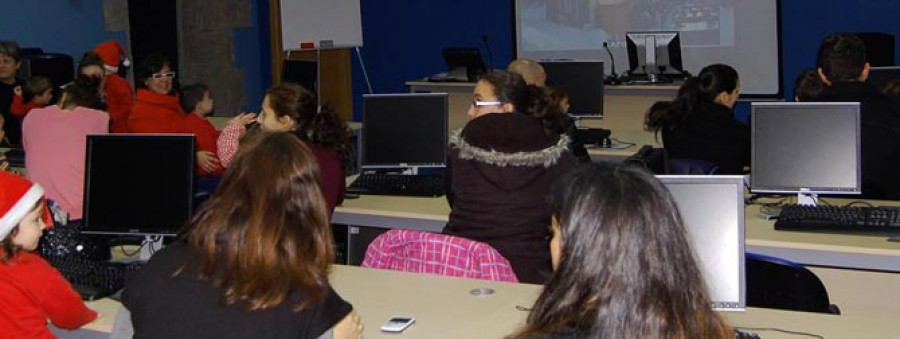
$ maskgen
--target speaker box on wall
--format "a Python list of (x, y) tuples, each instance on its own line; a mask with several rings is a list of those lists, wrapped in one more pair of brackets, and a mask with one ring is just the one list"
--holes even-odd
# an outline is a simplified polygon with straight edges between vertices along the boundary
[(863, 42), (866, 48), (868, 61), (871, 67), (891, 66), (895, 66), (895, 39), (894, 35), (890, 34), (875, 32), (858, 32), (860, 33), (855, 33)]

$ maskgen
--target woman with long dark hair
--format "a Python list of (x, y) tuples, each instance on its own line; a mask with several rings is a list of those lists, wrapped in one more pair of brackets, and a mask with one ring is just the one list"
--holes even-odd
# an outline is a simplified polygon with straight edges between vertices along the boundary
[(739, 96), (740, 84), (737, 71), (729, 65), (715, 64), (703, 68), (697, 76), (688, 79), (680, 88), (674, 101), (656, 102), (649, 110), (645, 119), (645, 129), (662, 135), (663, 145), (670, 159), (687, 159), (708, 161), (718, 167), (717, 174), (740, 174), (746, 172), (750, 164), (750, 132), (748, 127), (734, 118), (733, 108)]
[(705, 285), (686, 236), (686, 232), (673, 199), (664, 186), (649, 173), (637, 167), (602, 163), (583, 166), (564, 178), (554, 190), (552, 205), (553, 217), (553, 237), (549, 245), (555, 273), (536, 302), (524, 327), (512, 337), (519, 338), (733, 338), (731, 330), (712, 309)]
[(314, 155), (300, 140), (291, 134), (265, 132), (248, 139), (226, 172), (216, 191), (193, 218), (179, 240), (154, 255), (147, 265), (130, 278), (122, 298), (123, 304), (130, 310), (136, 337), (211, 338), (232, 337), (315, 338), (332, 329), (336, 338), (356, 338), (361, 328), (352, 306), (340, 298), (329, 285), (327, 271), (334, 259), (334, 248), (327, 207), (319, 188), (320, 173)]
[(561, 174), (575, 166), (577, 161), (568, 150), (568, 138), (564, 135), (548, 134), (539, 119), (523, 113), (533, 108), (537, 96), (545, 92), (532, 90), (518, 73), (494, 72), (481, 77), (474, 90), (474, 101), (468, 112), (471, 119), (461, 131), (457, 131), (451, 136), (448, 160), (449, 182), (448, 199), (451, 204), (451, 212), (444, 233), (488, 243), (508, 259), (520, 282), (543, 283), (550, 276), (551, 270), (546, 238), (550, 215), (546, 200), (549, 195), (551, 185)]

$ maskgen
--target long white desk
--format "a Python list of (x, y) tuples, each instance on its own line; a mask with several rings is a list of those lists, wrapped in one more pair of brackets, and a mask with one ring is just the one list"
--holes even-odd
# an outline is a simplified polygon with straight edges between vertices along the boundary
[[(516, 305), (530, 307), (542, 289), (539, 285), (516, 284), (377, 270), (345, 266), (333, 266), (330, 278), (333, 287), (344, 299), (352, 303), (364, 322), (364, 338), (501, 338), (511, 333), (524, 323), (528, 312), (517, 310)], [(894, 314), (871, 316), (832, 315), (751, 308), (742, 313), (724, 313), (725, 318), (732, 326), (743, 327), (776, 328), (817, 334), (829, 338), (897, 338), (894, 328)], [(108, 333), (121, 306), (117, 302), (106, 299), (88, 305), (104, 314), (104, 319), (85, 328)], [(379, 328), (390, 316), (405, 315), (415, 317), (417, 322), (401, 334), (382, 333)], [(755, 330), (764, 338), (797, 338), (796, 336), (772, 331)], [(471, 291), (477, 288), (489, 288), (495, 292), (489, 295), (473, 295)]]

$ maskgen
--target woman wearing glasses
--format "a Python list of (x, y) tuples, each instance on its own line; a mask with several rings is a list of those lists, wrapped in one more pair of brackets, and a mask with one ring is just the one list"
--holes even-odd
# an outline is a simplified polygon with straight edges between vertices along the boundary
[(545, 92), (533, 86), (528, 86), (520, 75), (506, 72), (493, 72), (482, 77), (475, 87), (473, 103), (468, 112), (471, 119), (463, 129), (452, 134), (448, 159), (449, 186), (448, 199), (452, 207), (449, 222), (443, 233), (469, 238), (490, 244), (509, 260), (520, 282), (542, 283), (550, 276), (551, 268), (548, 246), (548, 226), (550, 222), (550, 209), (546, 202), (553, 180), (575, 165), (577, 160), (567, 150), (568, 138), (546, 134), (542, 123), (533, 116), (520, 113), (532, 110), (535, 103), (540, 102)]
[(180, 105), (178, 95), (172, 92), (175, 73), (170, 67), (171, 63), (167, 57), (157, 54), (152, 54), (147, 56), (140, 62), (135, 70), (137, 90), (135, 102), (128, 120), (128, 131), (134, 133), (176, 133), (183, 132), (183, 122), (186, 116)]

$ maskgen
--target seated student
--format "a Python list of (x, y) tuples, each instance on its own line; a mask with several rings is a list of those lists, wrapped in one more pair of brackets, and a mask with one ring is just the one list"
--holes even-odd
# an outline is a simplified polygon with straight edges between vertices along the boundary
[(536, 301), (523, 328), (511, 337), (520, 338), (734, 338), (733, 332), (720, 316), (711, 309), (711, 302), (674, 201), (664, 186), (649, 173), (637, 167), (603, 163), (583, 166), (566, 176), (554, 189), (552, 202), (553, 218), (552, 226), (553, 236), (549, 246), (555, 274)]
[(32, 109), (47, 106), (53, 98), (53, 93), (52, 84), (48, 78), (41, 76), (34, 76), (25, 81), (24, 86), (19, 86), (14, 89), (15, 95), (10, 109), (13, 116), (20, 119), (24, 118)]
[(531, 90), (520, 75), (507, 72), (493, 72), (482, 77), (474, 89), (474, 101), (468, 112), (471, 119), (462, 130), (451, 135), (448, 159), (448, 198), (452, 209), (444, 233), (488, 243), (508, 259), (520, 282), (543, 283), (550, 275), (550, 259), (546, 244), (547, 226), (550, 220), (550, 212), (546, 202), (551, 183), (563, 173), (575, 166), (577, 161), (567, 149), (567, 136), (548, 136), (539, 120), (529, 115), (515, 113), (530, 110), (536, 96), (545, 92)]
[(11, 41), (0, 41), (0, 144), (11, 145), (20, 145), (21, 139), (21, 120), (16, 118), (11, 114), (10, 109), (14, 95), (14, 88), (21, 85), (21, 81), (17, 77), (17, 73), (21, 65), (18, 43)]
[(799, 74), (795, 81), (795, 85), (794, 89), (795, 95), (795, 101), (800, 102), (805, 102), (816, 101), (825, 89), (826, 85), (822, 81), (816, 69), (806, 69)]
[(83, 206), (84, 173), (86, 157), (86, 136), (90, 134), (107, 134), (109, 126), (109, 116), (104, 112), (96, 109), (101, 103), (98, 95), (99, 79), (80, 75), (75, 81), (64, 89), (59, 104), (35, 109), (24, 118), (23, 125), (23, 146), (26, 152), (25, 160), (28, 177), (45, 188), (47, 197), (59, 205), (68, 215), (71, 220), (78, 221), (82, 218)]
[(350, 305), (329, 286), (327, 270), (334, 260), (333, 242), (327, 207), (319, 187), (319, 172), (314, 154), (299, 140), (288, 133), (267, 132), (258, 134), (245, 141), (216, 191), (183, 231), (181, 238), (155, 254), (146, 266), (132, 274), (122, 295), (122, 303), (130, 311), (136, 337), (183, 338), (318, 338), (330, 330), (336, 338), (358, 338), (361, 334), (360, 320)]
[(211, 97), (209, 89), (206, 85), (198, 83), (182, 88), (180, 97), (182, 109), (186, 112), (184, 132), (194, 134), (196, 138), (196, 174), (203, 176), (209, 175), (220, 176), (224, 173), (224, 168), (219, 165), (216, 148), (216, 144), (219, 134), (215, 127), (206, 117), (214, 111), (214, 102)]
[(126, 67), (130, 66), (130, 61), (127, 57), (126, 51), (117, 40), (110, 40), (97, 45), (92, 52), (100, 59), (103, 72), (101, 76), (104, 77), (102, 91), (105, 95), (105, 101), (111, 120), (110, 132), (115, 133), (124, 133), (128, 132), (128, 126), (129, 116), (135, 101), (134, 96), (134, 92), (129, 82), (117, 74), (120, 64)]
[(97, 319), (100, 315), (86, 306), (79, 295), (54, 267), (50, 266), (45, 260), (31, 252), (36, 249), (43, 230), (53, 223), (46, 208), (41, 187), (11, 173), (0, 171), (0, 336), (7, 338), (55, 338), (47, 326), (48, 321), (58, 327), (68, 329), (76, 329)]
[(136, 83), (138, 87), (136, 95), (136, 100), (128, 117), (128, 131), (132, 133), (183, 133), (185, 114), (180, 105), (178, 94), (173, 93), (173, 81), (176, 74), (170, 67), (170, 62), (167, 57), (157, 54), (151, 54), (142, 59), (135, 71)]
[[(98, 94), (102, 103), (101, 107), (103, 111), (108, 111), (107, 98), (107, 94), (105, 88), (106, 79), (104, 75), (105, 74), (103, 62), (102, 62), (97, 54), (93, 52), (86, 52), (84, 54), (79, 62), (76, 74), (84, 75), (90, 77), (97, 78), (100, 82), (100, 86), (98, 89)], [(123, 133), (127, 131), (121, 131), (118, 133)]]
[(737, 71), (729, 65), (715, 64), (703, 68), (698, 76), (688, 79), (680, 88), (675, 100), (658, 102), (652, 105), (645, 118), (645, 128), (657, 134), (661, 133), (664, 147), (670, 159), (687, 159), (708, 161), (718, 167), (716, 174), (742, 174), (750, 164), (750, 128), (734, 118), (733, 107), (739, 96), (740, 84)]
[(900, 111), (893, 101), (867, 82), (870, 65), (866, 61), (865, 45), (857, 36), (845, 33), (828, 35), (821, 43), (818, 53), (818, 72), (822, 81), (828, 86), (819, 97), (819, 101), (836, 102), (861, 102), (861, 172), (863, 196), (869, 198), (900, 199), (900, 162), (887, 160), (900, 158)]
[(345, 176), (352, 164), (351, 146), (349, 140), (349, 132), (345, 124), (328, 104), (319, 108), (315, 94), (297, 84), (283, 83), (267, 89), (259, 116), (251, 113), (240, 114), (231, 120), (222, 131), (217, 142), (218, 155), (221, 165), (226, 168), (239, 147), (239, 142), (247, 130), (246, 126), (256, 122), (259, 127), (249, 130), (252, 134), (258, 130), (271, 131), (290, 131), (306, 144), (314, 153), (322, 173), (321, 187), (330, 211), (343, 202), (345, 186)]
[(540, 99), (536, 100), (534, 108), (525, 112), (539, 118), (547, 133), (552, 136), (566, 135), (569, 139), (568, 150), (582, 163), (590, 163), (591, 159), (577, 130), (575, 119), (568, 115), (569, 107), (569, 93), (565, 88), (548, 86), (539, 89), (545, 92), (543, 95), (537, 95)]
[(546, 73), (542, 66), (537, 62), (533, 60), (525, 58), (520, 58), (512, 61), (507, 67), (508, 72), (519, 74), (524, 78), (525, 82), (529, 85), (540, 87), (544, 87), (547, 78)]

